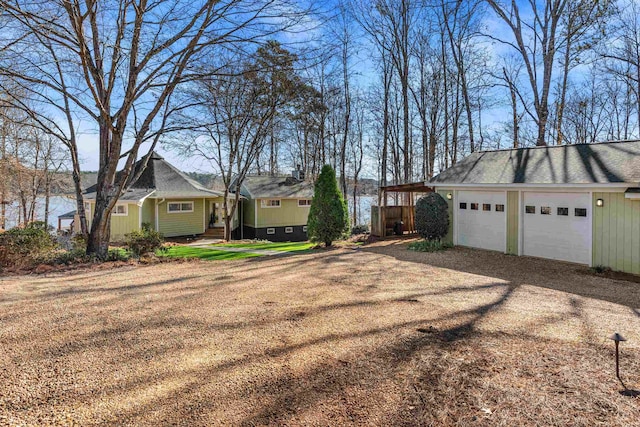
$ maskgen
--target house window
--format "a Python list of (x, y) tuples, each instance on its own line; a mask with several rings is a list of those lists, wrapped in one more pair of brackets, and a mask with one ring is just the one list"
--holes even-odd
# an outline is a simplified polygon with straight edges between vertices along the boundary
[(281, 201), (278, 199), (263, 199), (265, 200), (261, 200), (261, 207), (264, 208), (279, 208), (281, 205)]
[(525, 213), (528, 214), (535, 214), (535, 206), (526, 206), (525, 209)]
[(540, 209), (540, 213), (543, 215), (551, 215), (551, 207), (546, 206), (542, 206)]
[(302, 227), (302, 231), (306, 233), (307, 231), (307, 226), (306, 225)]
[(285, 233), (293, 233), (293, 227), (285, 227)]
[(504, 204), (496, 204), (495, 207), (495, 211), (498, 212), (504, 212), (505, 208)]
[(91, 205), (90, 202), (84, 202), (84, 207), (87, 216), (90, 215), (91, 207), (90, 209)]
[(585, 208), (575, 208), (575, 210), (574, 215), (577, 217), (587, 217), (587, 209)]
[(275, 228), (267, 228), (266, 230), (266, 234), (269, 235), (275, 235)]
[(471, 210), (478, 210), (478, 203), (471, 203), (471, 207), (470, 205)]
[(310, 199), (299, 199), (298, 202), (298, 206), (301, 207), (310, 207), (311, 205), (312, 200)]
[(569, 212), (569, 209), (566, 207), (558, 207), (557, 210), (557, 215), (560, 216), (568, 216)]
[(487, 203), (483, 204), (483, 211), (491, 211), (491, 204), (485, 204)]
[(467, 207), (467, 203), (465, 202), (461, 202), (459, 205), (460, 209), (465, 209), (466, 211)]
[(128, 216), (128, 205), (124, 204), (116, 204), (112, 212), (113, 217), (114, 216)]
[(167, 205), (168, 213), (182, 213), (193, 212), (194, 210), (194, 202), (169, 202)]

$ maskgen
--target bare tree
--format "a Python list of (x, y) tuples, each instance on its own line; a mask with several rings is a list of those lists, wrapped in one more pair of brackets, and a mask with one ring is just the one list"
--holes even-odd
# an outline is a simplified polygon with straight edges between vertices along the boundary
[[(32, 103), (46, 106), (45, 114), (31, 113), (42, 127), (58, 138), (70, 149), (79, 214), (84, 211), (76, 130), (80, 123), (90, 124), (98, 133), (99, 163), (95, 211), (88, 237), (87, 252), (106, 258), (110, 234), (110, 214), (118, 199), (129, 183), (136, 179), (132, 169), (144, 143), (148, 143), (143, 163), (147, 162), (161, 135), (171, 130), (170, 119), (176, 108), (171, 101), (176, 87), (201, 76), (200, 71), (191, 66), (200, 58), (219, 53), (222, 48), (254, 40), (262, 34), (277, 31), (297, 17), (297, 7), (282, 0), (171, 1), (157, 2), (120, 0), (115, 2), (54, 0), (48, 1), (0, 0), (2, 15), (9, 20), (8, 28), (0, 38), (0, 48), (7, 57), (0, 64), (0, 74), (25, 90)], [(27, 110), (27, 106), (14, 99), (15, 106)]]
[[(546, 0), (539, 2), (532, 0), (527, 0), (530, 10), (531, 16), (530, 20), (526, 20), (528, 13), (522, 14), (520, 4), (514, 1), (486, 0), (496, 14), (510, 29), (514, 40), (497, 38), (494, 34), (488, 36), (512, 47), (521, 56), (528, 79), (529, 87), (533, 100), (533, 110), (527, 110), (537, 125), (536, 145), (546, 145), (547, 124), (549, 113), (549, 100), (552, 76), (556, 58), (556, 53), (562, 43), (561, 38), (560, 24), (571, 0)], [(519, 90), (519, 96), (523, 97), (523, 93)]]

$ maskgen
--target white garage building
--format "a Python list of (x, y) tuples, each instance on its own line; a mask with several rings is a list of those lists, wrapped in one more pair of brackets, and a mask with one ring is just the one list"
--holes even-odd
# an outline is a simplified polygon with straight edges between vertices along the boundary
[(502, 252), (515, 255), (525, 255), (566, 261), (594, 266), (605, 266), (620, 271), (640, 274), (640, 141), (529, 148), (476, 152), (444, 171), (429, 182), (449, 203), (452, 222), (448, 238), (453, 244)]

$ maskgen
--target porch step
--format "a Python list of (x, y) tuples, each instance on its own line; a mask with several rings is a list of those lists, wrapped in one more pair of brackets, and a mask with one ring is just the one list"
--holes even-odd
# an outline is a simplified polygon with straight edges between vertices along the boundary
[(224, 228), (220, 227), (221, 228), (215, 228), (207, 229), (203, 235), (201, 236), (206, 237), (217, 238), (221, 239), (224, 238)]

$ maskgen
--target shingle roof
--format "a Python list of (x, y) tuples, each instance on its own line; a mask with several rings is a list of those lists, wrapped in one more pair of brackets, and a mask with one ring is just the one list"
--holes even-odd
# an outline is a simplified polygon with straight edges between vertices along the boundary
[(243, 184), (244, 188), (249, 191), (251, 197), (255, 199), (268, 198), (312, 198), (314, 191), (313, 184), (305, 181), (297, 181), (290, 177), (280, 176), (246, 176)]
[[(208, 189), (197, 182), (191, 179), (168, 162), (161, 156), (155, 152), (153, 152), (144, 170), (138, 179), (128, 187), (127, 191), (118, 200), (139, 200), (153, 193), (153, 197), (214, 197), (223, 196), (220, 192)], [(95, 185), (87, 189), (86, 194), (87, 198), (95, 197), (96, 186)], [(134, 165), (134, 174), (137, 174), (143, 165), (141, 160)]]
[(640, 183), (640, 141), (626, 141), (601, 143), (543, 147), (477, 152), (470, 155), (431, 179), (432, 184), (446, 183), (455, 184), (596, 184), (619, 183)]

